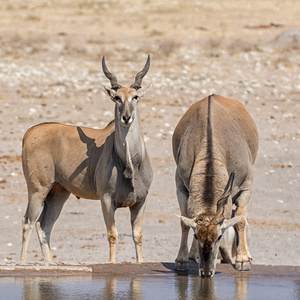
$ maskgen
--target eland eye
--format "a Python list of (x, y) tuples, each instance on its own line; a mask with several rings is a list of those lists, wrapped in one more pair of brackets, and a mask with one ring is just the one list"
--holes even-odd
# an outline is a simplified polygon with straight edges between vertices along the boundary
[(132, 100), (138, 100), (139, 98), (137, 95), (133, 97)]
[(121, 100), (122, 99), (118, 96), (115, 96), (114, 99), (114, 101), (116, 101), (120, 102)]

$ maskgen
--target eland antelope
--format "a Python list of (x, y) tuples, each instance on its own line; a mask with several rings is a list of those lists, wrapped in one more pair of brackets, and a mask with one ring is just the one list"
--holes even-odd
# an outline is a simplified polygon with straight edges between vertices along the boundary
[[(175, 265), (176, 270), (188, 270), (189, 258), (196, 260), (200, 257), (200, 275), (206, 277), (214, 276), (217, 257), (219, 249), (224, 262), (231, 263), (232, 256), (222, 236), (229, 227), (234, 234), (233, 224), (237, 233), (237, 252), (235, 266), (236, 270), (249, 270), (251, 257), (247, 241), (247, 225), (246, 214), (252, 190), (253, 176), (253, 166), (258, 150), (258, 134), (256, 126), (250, 115), (242, 104), (235, 100), (226, 98), (216, 95), (212, 95), (193, 104), (187, 111), (176, 126), (173, 136), (173, 154), (177, 165), (176, 178), (177, 196), (181, 213), (181, 225), (182, 231), (181, 242)], [(194, 230), (194, 238), (189, 254), (187, 244), (189, 228)], [(232, 218), (232, 207), (234, 209)]]
[(135, 82), (129, 87), (122, 87), (117, 81), (117, 77), (108, 70), (104, 56), (102, 62), (102, 68), (105, 75), (110, 81), (111, 88), (104, 87), (104, 91), (115, 104), (115, 111), (114, 120), (103, 129), (95, 129), (78, 126), (72, 126), (55, 123), (43, 123), (29, 129), (24, 136), (22, 154), (23, 171), (27, 183), (28, 193), (28, 205), (23, 220), (23, 233), (21, 259), (25, 261), (30, 236), (35, 223), (43, 256), (45, 261), (51, 261), (50, 242), (50, 236), (53, 225), (59, 216), (65, 202), (71, 193), (80, 198), (101, 200), (102, 209), (107, 231), (110, 248), (110, 262), (115, 262), (115, 247), (117, 239), (117, 230), (115, 226), (115, 209), (122, 207), (129, 207), (131, 214), (132, 235), (135, 246), (137, 262), (143, 262), (142, 245), (142, 217), (146, 201), (146, 197), (152, 181), (152, 169), (144, 142), (144, 138), (141, 126), (138, 103), (146, 91), (141, 89), (141, 83), (150, 66), (150, 57), (149, 55), (145, 67), (135, 76)]

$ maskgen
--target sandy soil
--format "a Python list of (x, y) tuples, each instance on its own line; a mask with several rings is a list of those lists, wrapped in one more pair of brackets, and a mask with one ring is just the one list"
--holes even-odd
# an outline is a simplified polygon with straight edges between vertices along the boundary
[[(300, 247), (299, 230), (300, 159), (299, 154), (300, 132), (299, 126), (300, 100), (300, 51), (287, 45), (284, 50), (269, 42), (280, 33), (300, 28), (300, 2), (296, 0), (275, 1), (271, 0), (259, 1), (167, 1), (122, 1), (4, 1), (0, 3), (0, 170), (0, 199), (2, 208), (0, 215), (0, 262), (19, 260), (21, 244), (21, 220), (27, 206), (27, 192), (21, 164), (21, 142), (26, 129), (38, 123), (51, 121), (102, 128), (113, 118), (113, 104), (102, 92), (101, 85), (109, 83), (101, 71), (100, 59), (105, 53), (108, 65), (123, 85), (130, 84), (145, 62), (147, 54), (151, 54), (151, 68), (144, 80), (144, 87), (152, 83), (152, 88), (140, 103), (140, 108), (147, 146), (154, 170), (154, 177), (143, 222), (145, 261), (174, 261), (179, 247), (180, 225), (173, 213), (179, 212), (175, 191), (174, 175), (175, 167), (171, 150), (171, 136), (177, 122), (190, 105), (211, 93), (215, 93), (240, 100), (246, 107), (256, 122), (260, 135), (260, 148), (255, 167), (254, 189), (249, 214), (252, 235), (250, 248), (254, 264), (300, 265), (299, 252)], [(53, 230), (51, 247), (54, 261), (104, 262), (108, 261), (108, 246), (105, 227), (99, 202), (75, 198), (71, 196)], [(117, 254), (117, 261), (134, 261), (135, 254), (131, 234), (128, 209), (119, 209), (116, 216), (119, 235)], [(38, 261), (42, 259), (35, 233), (30, 242), (28, 259)]]

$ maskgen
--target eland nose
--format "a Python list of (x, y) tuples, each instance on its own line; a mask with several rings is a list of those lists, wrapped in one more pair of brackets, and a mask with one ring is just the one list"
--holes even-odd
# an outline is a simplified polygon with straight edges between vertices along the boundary
[(201, 276), (204, 277), (213, 277), (214, 275), (214, 271), (210, 270), (207, 272), (206, 272), (203, 270), (201, 270)]
[(124, 115), (122, 118), (123, 118), (124, 123), (128, 124), (130, 120), (131, 116)]

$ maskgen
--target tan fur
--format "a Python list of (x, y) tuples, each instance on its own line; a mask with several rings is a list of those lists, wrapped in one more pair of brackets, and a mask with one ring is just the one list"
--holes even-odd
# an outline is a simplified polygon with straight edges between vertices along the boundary
[(217, 229), (215, 225), (208, 225), (204, 226), (197, 226), (196, 230), (195, 231), (200, 241), (200, 243), (203, 243), (205, 241), (207, 244), (212, 246), (215, 242), (217, 239), (219, 235), (219, 231)]
[(136, 90), (131, 88), (126, 87), (122, 87), (117, 91), (116, 95), (118, 95), (122, 100), (123, 101), (131, 101), (132, 98), (138, 94)]

